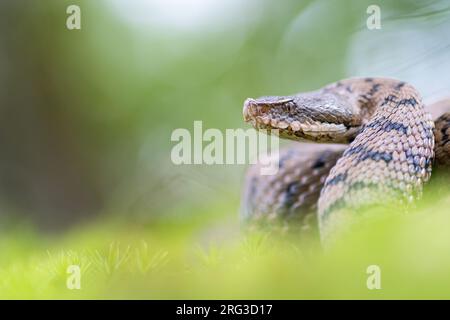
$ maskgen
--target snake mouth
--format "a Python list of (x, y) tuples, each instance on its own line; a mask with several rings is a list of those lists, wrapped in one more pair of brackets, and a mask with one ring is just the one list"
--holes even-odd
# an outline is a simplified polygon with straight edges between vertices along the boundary
[(290, 137), (291, 138), (308, 136), (313, 137), (344, 135), (353, 128), (341, 123), (326, 122), (321, 119), (316, 119), (298, 107), (293, 98), (283, 97), (264, 97), (257, 99), (249, 98), (245, 100), (243, 108), (243, 115), (244, 121), (252, 124), (257, 129), (264, 129), (269, 130), (278, 129), (281, 135)]

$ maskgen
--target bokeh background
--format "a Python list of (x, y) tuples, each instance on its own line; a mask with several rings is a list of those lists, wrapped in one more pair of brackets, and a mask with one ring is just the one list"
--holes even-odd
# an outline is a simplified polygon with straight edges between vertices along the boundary
[[(239, 238), (238, 209), (244, 166), (176, 166), (170, 161), (171, 133), (176, 128), (193, 129), (193, 120), (202, 120), (204, 128), (233, 128), (246, 127), (242, 120), (242, 104), (245, 98), (266, 95), (281, 95), (316, 89), (328, 83), (350, 76), (380, 76), (400, 78), (417, 86), (428, 103), (450, 95), (450, 7), (447, 1), (370, 1), (166, 0), (100, 0), (96, 1), (60, 0), (8, 0), (0, 2), (0, 173), (0, 264), (4, 297), (59, 297), (61, 293), (81, 297), (105, 297), (102, 285), (77, 294), (65, 289), (64, 266), (74, 261), (83, 261), (84, 265), (95, 265), (106, 273), (123, 256), (148, 254), (148, 264), (156, 269), (172, 255), (170, 272), (196, 269), (195, 257), (209, 265), (222, 264), (220, 249), (211, 249), (211, 243), (228, 243)], [(167, 285), (152, 274), (140, 292), (146, 297), (209, 297), (233, 296), (233, 289), (216, 291), (205, 284), (199, 287), (182, 277), (168, 292), (147, 289)], [(272, 275), (284, 271), (282, 263), (267, 269), (236, 297), (270, 297), (284, 290), (272, 290)], [(285, 297), (296, 297), (295, 293), (317, 296), (341, 297), (341, 292), (325, 287), (318, 291), (310, 282), (308, 290), (287, 289)], [(81, 30), (68, 30), (66, 9), (71, 3), (81, 7)], [(368, 30), (366, 9), (372, 3), (381, 7), (381, 30)], [(128, 276), (134, 273), (125, 267), (116, 295), (127, 298)], [(250, 274), (228, 274), (213, 269), (208, 276), (240, 281)], [(249, 252), (233, 251), (231, 262)], [(270, 282), (259, 291), (258, 281), (268, 278)]]

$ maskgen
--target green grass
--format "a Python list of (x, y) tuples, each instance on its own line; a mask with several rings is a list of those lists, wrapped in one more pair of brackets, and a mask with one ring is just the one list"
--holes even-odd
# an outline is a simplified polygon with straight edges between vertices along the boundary
[[(240, 232), (234, 206), (219, 202), (211, 203), (208, 209), (198, 212), (193, 219), (166, 218), (146, 226), (128, 223), (112, 218), (106, 222), (103, 217), (96, 223), (60, 236), (45, 236), (26, 228), (19, 228), (1, 236), (0, 261), (0, 298), (27, 298), (31, 299), (52, 298), (112, 298), (189, 299), (268, 298), (272, 299), (353, 298), (450, 298), (450, 213), (450, 197), (443, 195), (447, 184), (442, 184), (439, 192), (430, 192), (410, 214), (385, 214), (371, 224), (360, 228), (325, 252), (310, 244), (301, 244), (292, 238), (279, 238), (263, 233), (244, 234)], [(366, 285), (368, 265), (380, 265), (382, 290), (368, 290)], [(69, 290), (66, 286), (68, 265), (77, 264), (81, 269), (81, 290)]]

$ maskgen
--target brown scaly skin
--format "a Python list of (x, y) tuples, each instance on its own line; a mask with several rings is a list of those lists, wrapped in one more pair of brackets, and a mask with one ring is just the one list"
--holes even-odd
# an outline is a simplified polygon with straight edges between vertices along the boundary
[[(320, 170), (314, 170), (311, 166), (327, 149), (317, 150), (309, 154), (300, 155), (309, 151), (300, 146), (292, 150), (286, 165), (282, 165), (278, 174), (272, 177), (256, 177), (250, 170), (246, 190), (243, 202), (244, 217), (253, 221), (283, 219), (287, 216), (292, 220), (304, 220), (308, 213), (313, 212), (325, 176), (328, 176), (319, 200), (319, 218), (322, 236), (326, 238), (347, 215), (364, 207), (389, 202), (409, 202), (420, 193), (423, 184), (430, 177), (434, 141), (433, 124), (429, 115), (425, 112), (419, 95), (413, 87), (405, 83), (390, 79), (347, 79), (315, 92), (287, 97), (266, 97), (259, 99), (248, 99), (244, 106), (244, 119), (252, 123), (257, 128), (280, 129), (280, 136), (296, 140), (312, 140), (318, 142), (348, 142), (354, 140), (341, 158), (343, 148), (328, 151), (327, 164)], [(438, 162), (448, 149), (445, 133), (449, 125), (444, 115), (435, 126), (442, 131), (442, 140), (436, 132)], [(339, 157), (339, 161), (328, 175), (329, 168), (334, 165)], [(448, 152), (443, 158), (448, 162)]]
[[(435, 122), (434, 137), (435, 135), (435, 156), (436, 160), (435, 164), (439, 167), (450, 167), (450, 112), (448, 112), (439, 117)], [(450, 107), (450, 100), (449, 105)]]

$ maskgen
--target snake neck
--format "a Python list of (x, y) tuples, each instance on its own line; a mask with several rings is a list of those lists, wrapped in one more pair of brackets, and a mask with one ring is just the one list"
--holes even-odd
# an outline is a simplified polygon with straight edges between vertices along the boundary
[(318, 202), (319, 221), (322, 237), (327, 237), (327, 231), (331, 225), (345, 222), (345, 217), (350, 215), (354, 216), (362, 209), (394, 202), (408, 203), (420, 195), (423, 183), (429, 180), (434, 153), (433, 122), (430, 115), (425, 111), (420, 95), (414, 87), (403, 82), (389, 79), (348, 79), (326, 87), (324, 90), (347, 98), (360, 118), (362, 123), (360, 131), (333, 168), (326, 180)]

